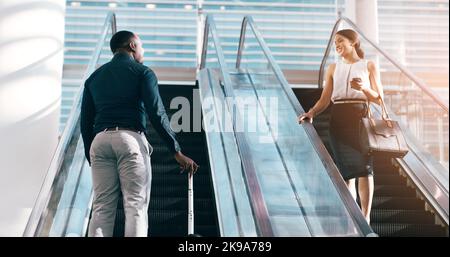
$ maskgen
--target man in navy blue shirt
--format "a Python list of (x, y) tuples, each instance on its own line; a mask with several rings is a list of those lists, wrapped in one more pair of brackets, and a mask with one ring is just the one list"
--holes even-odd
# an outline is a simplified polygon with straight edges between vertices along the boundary
[(84, 90), (81, 109), (81, 131), (84, 143), (86, 157), (92, 167), (92, 172), (94, 193), (93, 210), (88, 232), (88, 236), (112, 236), (114, 226), (116, 209), (120, 190), (122, 190), (125, 214), (125, 236), (147, 236), (148, 223), (147, 210), (150, 196), (151, 176), (150, 156), (153, 151), (145, 136), (146, 124), (145, 113), (147, 113), (151, 123), (167, 144), (175, 159), (180, 165), (181, 169), (196, 172), (198, 166), (193, 160), (183, 154), (172, 130), (159, 93), (157, 77), (152, 70), (142, 64), (144, 52), (140, 38), (134, 33), (127, 31), (119, 31), (111, 37), (110, 46), (114, 56), (112, 60), (99, 68), (86, 80)]

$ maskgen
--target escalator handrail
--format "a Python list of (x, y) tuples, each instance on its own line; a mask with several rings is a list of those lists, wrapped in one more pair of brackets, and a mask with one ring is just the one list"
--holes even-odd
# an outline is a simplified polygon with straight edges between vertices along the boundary
[[(260, 235), (264, 237), (272, 237), (274, 234), (267, 207), (264, 200), (260, 186), (258, 182), (255, 168), (251, 158), (241, 158), (248, 187), (251, 203), (255, 217), (255, 221)], [(207, 53), (209, 33), (211, 33), (217, 56), (220, 70), (224, 84), (225, 95), (234, 99), (235, 95), (232, 85), (232, 81), (228, 71), (222, 47), (219, 36), (218, 37), (216, 25), (212, 15), (207, 15), (206, 17), (203, 37), (202, 54), (200, 64), (200, 69), (205, 69)], [(249, 148), (243, 132), (235, 131), (235, 136), (241, 156), (251, 156)], [(239, 117), (238, 110), (235, 110), (234, 118)], [(233, 127), (236, 124), (233, 120)]]
[(351, 27), (373, 47), (382, 55), (388, 60), (419, 87), (422, 91), (433, 99), (445, 112), (448, 116), (449, 109), (448, 104), (440, 97), (434, 92), (419, 78), (399, 63), (386, 52), (380, 48), (377, 44), (368, 38), (359, 28), (355, 23), (345, 16), (341, 16), (336, 22), (334, 26), (328, 42), (326, 50), (320, 66), (319, 74), (318, 87), (321, 88), (323, 87), (323, 75), (325, 67), (326, 61), (332, 48), (333, 40), (338, 30), (339, 25), (344, 21), (348, 23)]
[[(53, 183), (63, 163), (65, 154), (69, 144), (70, 140), (76, 131), (77, 125), (79, 123), (81, 104), (82, 95), (85, 84), (81, 84), (75, 99), (67, 122), (59, 141), (43, 183), (37, 198), (22, 236), (29, 237), (35, 236), (41, 218), (48, 203)], [(99, 36), (96, 47), (85, 72), (82, 81), (84, 82), (96, 68), (109, 29), (110, 27), (113, 34), (117, 31), (116, 21), (116, 17), (113, 12), (109, 12), (106, 17)]]
[[(331, 157), (319, 137), (312, 124), (308, 123), (304, 123), (303, 125), (310, 139), (312, 144), (318, 153), (322, 162), (346, 207), (351, 217), (360, 231), (365, 236), (371, 236), (375, 235), (373, 231), (364, 218), (359, 208), (353, 199), (340, 175), (338, 170)], [(236, 68), (239, 69), (240, 67), (243, 49), (244, 49), (245, 37), (247, 25), (249, 25), (264, 54), (268, 61), (270, 66), (278, 79), (292, 106), (298, 114), (305, 113), (297, 98), (293, 92), (281, 69), (275, 60), (262, 35), (253, 20), (252, 16), (245, 16), (242, 23), (240, 39), (236, 63)]]

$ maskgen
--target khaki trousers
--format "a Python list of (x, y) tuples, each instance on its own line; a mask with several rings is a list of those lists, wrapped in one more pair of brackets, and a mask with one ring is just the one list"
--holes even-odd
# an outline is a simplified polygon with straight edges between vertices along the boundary
[(134, 236), (139, 237), (143, 237), (147, 236), (148, 226), (148, 216), (147, 211), (149, 202), (151, 185), (151, 171), (150, 156), (152, 152), (152, 148), (146, 139), (144, 134), (126, 130), (118, 130), (116, 131), (106, 131), (98, 133), (95, 137), (91, 146), (90, 155), (92, 170), (94, 197), (93, 201), (92, 214), (89, 227), (88, 236), (102, 237), (111, 237), (113, 233), (117, 206), (120, 190), (122, 191), (125, 216), (125, 236), (130, 237)]

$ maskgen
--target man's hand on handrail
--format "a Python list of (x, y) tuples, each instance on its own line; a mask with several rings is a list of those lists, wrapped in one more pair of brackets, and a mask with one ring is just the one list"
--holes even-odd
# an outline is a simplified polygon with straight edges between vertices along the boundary
[(199, 166), (190, 158), (186, 156), (180, 151), (174, 155), (175, 160), (179, 163), (181, 172), (179, 173), (183, 173), (186, 169), (187, 170), (193, 174), (198, 170)]

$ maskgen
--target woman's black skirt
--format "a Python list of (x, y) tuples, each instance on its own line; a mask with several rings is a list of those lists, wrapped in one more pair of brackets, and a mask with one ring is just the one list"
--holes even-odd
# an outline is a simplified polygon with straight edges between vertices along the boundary
[(361, 152), (359, 131), (361, 118), (365, 116), (367, 111), (367, 105), (362, 103), (342, 103), (338, 104), (333, 104), (331, 111), (330, 127), (330, 140), (333, 158), (344, 180), (371, 175), (373, 175), (373, 158), (366, 153)]

